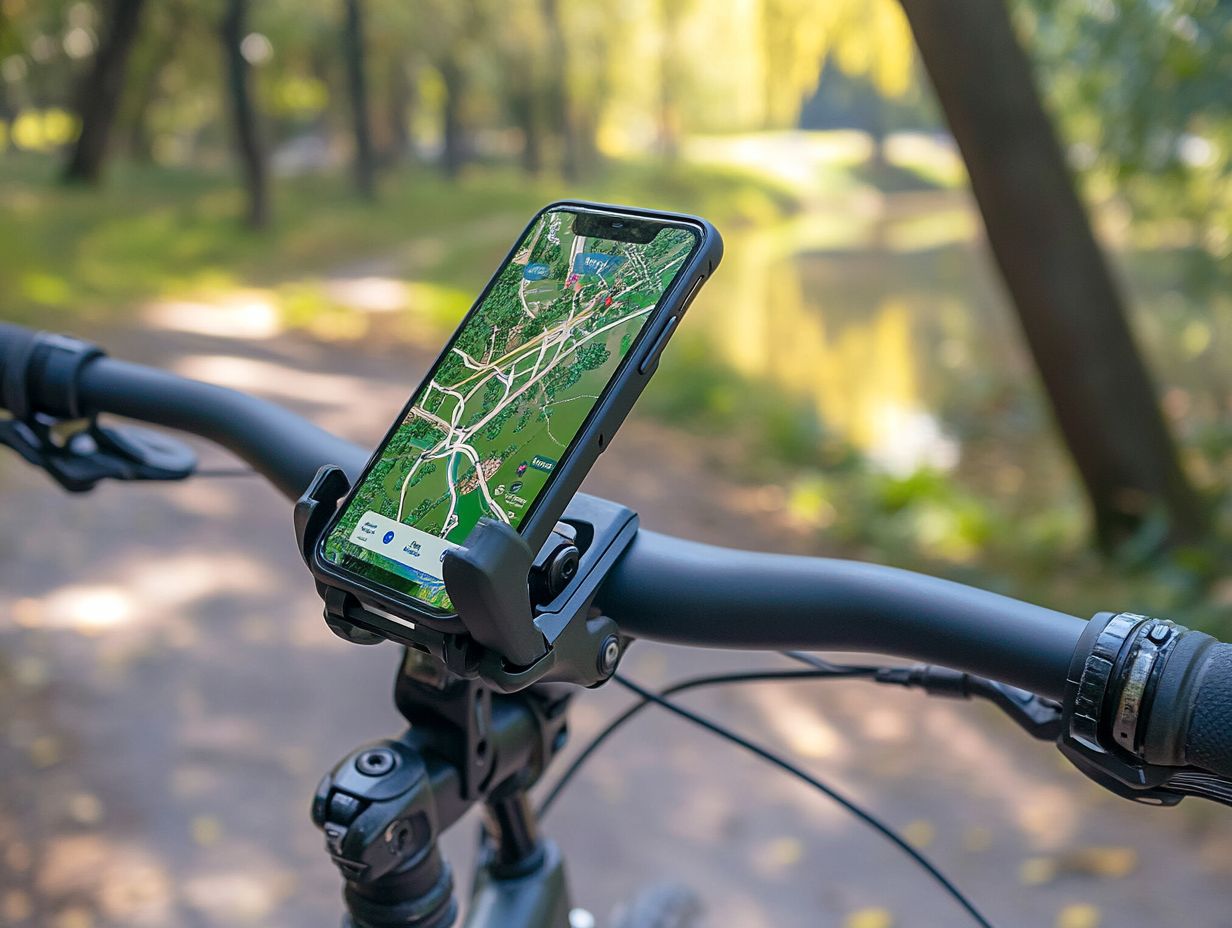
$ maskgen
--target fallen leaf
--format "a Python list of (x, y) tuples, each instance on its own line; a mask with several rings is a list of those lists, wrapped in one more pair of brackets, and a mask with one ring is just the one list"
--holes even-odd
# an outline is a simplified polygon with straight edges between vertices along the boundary
[(1098, 928), (1102, 920), (1101, 910), (1096, 906), (1084, 903), (1065, 905), (1059, 912), (1055, 924), (1056, 928)]
[(843, 923), (843, 928), (892, 928), (894, 921), (892, 914), (884, 908), (872, 907), (858, 910), (849, 914)]
[(1019, 869), (1019, 880), (1023, 885), (1034, 886), (1045, 884), (1054, 879), (1056, 875), (1056, 865), (1053, 859), (1045, 857), (1033, 857), (1024, 861)]
[(30, 744), (29, 751), (30, 759), (37, 768), (45, 768), (53, 766), (62, 759), (62, 752), (59, 742), (53, 735), (43, 735), (38, 737)]
[(222, 835), (222, 826), (216, 818), (209, 816), (198, 816), (191, 821), (191, 832), (194, 842), (203, 847), (215, 845)]
[(916, 820), (906, 825), (902, 830), (902, 834), (906, 841), (918, 849), (925, 848), (932, 844), (936, 834), (935, 826), (927, 820)]
[(1124, 846), (1095, 846), (1066, 851), (1057, 856), (1057, 871), (1062, 874), (1087, 875), (1115, 879), (1124, 878), (1136, 869), (1138, 858), (1136, 849)]
[(0, 904), (0, 911), (3, 915), (6, 924), (14, 924), (30, 918), (33, 913), (33, 904), (29, 894), (17, 889), (12, 889), (5, 893)]

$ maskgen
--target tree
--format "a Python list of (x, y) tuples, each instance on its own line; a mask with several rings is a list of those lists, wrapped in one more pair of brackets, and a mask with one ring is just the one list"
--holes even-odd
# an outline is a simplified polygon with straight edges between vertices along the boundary
[(688, 10), (685, 0), (661, 0), (659, 10), (661, 33), (659, 63), (658, 138), (657, 142), (660, 154), (667, 160), (675, 160), (679, 154), (681, 130), (681, 84), (684, 72), (680, 49), (682, 28), (682, 21)]
[(153, 160), (153, 144), (149, 124), (149, 115), (161, 96), (163, 75), (175, 58), (189, 24), (189, 11), (183, 3), (167, 0), (160, 6), (156, 6), (150, 13), (156, 16), (153, 25), (148, 22), (141, 48), (136, 51), (130, 66), (134, 76), (126, 105), (121, 108), (120, 121), (127, 124), (127, 151), (137, 160), (148, 163)]
[(81, 123), (81, 130), (62, 175), (65, 181), (97, 183), (100, 178), (109, 140), (123, 90), (129, 57), (139, 33), (145, 0), (114, 0), (108, 16), (109, 24), (106, 36), (78, 89), (76, 109)]
[(360, 0), (344, 0), (345, 17), (344, 46), (355, 145), (354, 162), (355, 177), (358, 191), (366, 199), (375, 199), (375, 165), (369, 118), (369, 101), (364, 66), (364, 53), (365, 47), (362, 10)]
[(446, 175), (452, 178), (457, 177), (470, 157), (470, 146), (468, 130), (464, 120), (464, 105), (467, 83), (467, 76), (462, 64), (454, 52), (448, 52), (438, 65), (444, 88), (444, 98), (442, 106), (442, 135), (443, 139), (442, 166)]
[(1152, 381), (1134, 341), (1119, 292), (1077, 194), (1058, 141), (1039, 98), (1028, 60), (1016, 37), (1003, 0), (901, 0), (924, 63), (965, 162), (993, 252), (1046, 389), (1056, 420), (1083, 482), (1093, 510), (1097, 537), (1107, 546), (1127, 538), (1154, 512), (1166, 516), (1175, 539), (1193, 538), (1204, 522), (1197, 499), (1179, 464), (1176, 448), (1163, 418)]
[(220, 31), (224, 51), (226, 83), (237, 151), (239, 156), (247, 195), (246, 223), (252, 228), (264, 228), (268, 223), (270, 214), (267, 158), (260, 136), (250, 85), (250, 65), (244, 54), (243, 45), (246, 34), (247, 0), (227, 0)]

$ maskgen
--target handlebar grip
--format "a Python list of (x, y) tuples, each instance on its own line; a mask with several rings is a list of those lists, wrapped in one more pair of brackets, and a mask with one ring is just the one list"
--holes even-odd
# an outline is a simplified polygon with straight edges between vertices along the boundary
[(1184, 743), (1185, 760), (1190, 764), (1232, 779), (1232, 644), (1216, 643), (1209, 647), (1205, 662), (1195, 678), (1195, 694), (1190, 722)]
[(1223, 643), (1205, 633), (1177, 628), (1181, 633), (1158, 677), (1142, 743), (1142, 758), (1150, 763), (1165, 766), (1192, 766), (1232, 779), (1232, 644)]

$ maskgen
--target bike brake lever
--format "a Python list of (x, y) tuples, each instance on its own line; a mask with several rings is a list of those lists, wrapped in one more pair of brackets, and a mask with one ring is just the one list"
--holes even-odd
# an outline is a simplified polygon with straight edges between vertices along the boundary
[(929, 695), (963, 699), (981, 698), (991, 702), (1006, 714), (1021, 728), (1035, 739), (1053, 741), (1062, 733), (1062, 713), (1060, 704), (1027, 691), (992, 680), (948, 668), (931, 665), (884, 668), (875, 675), (876, 682), (899, 685), (921, 689)]
[(0, 444), (12, 448), (28, 462), (44, 470), (65, 489), (71, 492), (87, 492), (103, 479), (130, 481), (167, 481), (184, 479), (192, 474), (197, 464), (196, 454), (188, 445), (155, 431), (132, 426), (120, 427), (101, 426), (95, 419), (80, 420), (81, 424), (74, 430), (64, 431), (75, 423), (36, 414), (24, 419), (0, 419)]

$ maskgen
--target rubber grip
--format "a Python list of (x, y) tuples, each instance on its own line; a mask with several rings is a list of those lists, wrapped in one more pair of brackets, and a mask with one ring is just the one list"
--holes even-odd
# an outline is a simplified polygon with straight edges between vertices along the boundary
[(1232, 644), (1218, 643), (1208, 649), (1207, 658), (1198, 677), (1192, 713), (1184, 745), (1185, 758), (1188, 763), (1232, 779)]

